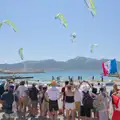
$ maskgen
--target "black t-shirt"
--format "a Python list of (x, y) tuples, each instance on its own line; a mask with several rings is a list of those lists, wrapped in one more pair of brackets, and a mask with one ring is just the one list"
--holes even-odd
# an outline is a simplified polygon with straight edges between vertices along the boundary
[(12, 105), (15, 97), (14, 96), (13, 92), (9, 91), (8, 92), (4, 92), (2, 96), (1, 95), (1, 100), (5, 101), (4, 102), (3, 106), (4, 106), (5, 113), (11, 114), (12, 112)]
[(33, 88), (29, 89), (29, 96), (31, 100), (38, 100), (38, 97), (37, 96), (39, 91), (38, 91), (36, 87), (31, 87)]

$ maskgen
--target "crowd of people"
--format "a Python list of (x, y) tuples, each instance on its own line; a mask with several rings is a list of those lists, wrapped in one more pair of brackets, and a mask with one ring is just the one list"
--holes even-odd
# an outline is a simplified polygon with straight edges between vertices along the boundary
[[(66, 81), (65, 80), (65, 85), (61, 87), (57, 87), (57, 84), (55, 80), (52, 80), (51, 85), (52, 86), (44, 85), (39, 84), (41, 85), (32, 84), (32, 86), (27, 86), (25, 85), (25, 81), (21, 81), (19, 85), (13, 82), (15, 81), (7, 81), (0, 85), (0, 103), (2, 104), (1, 111), (4, 111), (4, 115), (5, 119), (3, 120), (16, 120), (14, 119), (22, 120), (26, 120), (27, 115), (33, 118), (37, 116), (37, 115), (49, 117), (52, 120), (57, 120), (58, 116), (58, 115), (62, 115), (67, 120), (76, 120), (74, 119), (81, 120), (92, 120), (93, 118), (97, 120), (109, 120), (110, 118), (110, 106), (111, 104), (113, 109), (112, 116), (112, 120), (120, 120), (120, 91), (117, 85), (118, 84), (114, 84), (113, 89), (109, 94), (106, 89), (106, 86), (102, 85), (98, 87), (100, 88), (95, 88), (94, 84), (92, 84), (87, 81), (83, 81), (76, 84), (74, 84), (72, 80)], [(62, 107), (60, 107), (60, 102), (62, 105)]]

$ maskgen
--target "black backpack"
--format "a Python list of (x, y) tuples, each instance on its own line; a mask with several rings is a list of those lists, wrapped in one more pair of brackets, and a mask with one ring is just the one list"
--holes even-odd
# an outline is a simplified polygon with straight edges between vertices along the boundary
[(93, 109), (93, 99), (90, 95), (89, 92), (84, 92), (83, 90), (83, 106), (87, 109)]
[(37, 100), (37, 98), (38, 90), (35, 88), (31, 88), (29, 91), (29, 96), (31, 99), (32, 100)]

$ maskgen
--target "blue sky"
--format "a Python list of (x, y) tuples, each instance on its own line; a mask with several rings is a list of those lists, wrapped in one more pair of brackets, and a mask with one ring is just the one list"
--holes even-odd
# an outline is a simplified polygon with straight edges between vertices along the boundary
[[(97, 11), (97, 15), (93, 18), (91, 14), (84, 3), (84, 0), (8, 0), (2, 0), (0, 3), (0, 21), (8, 19), (15, 23), (19, 31), (16, 33), (9, 27), (5, 24), (0, 30), (0, 63), (6, 63), (4, 62), (10, 63), (21, 62), (20, 58), (18, 54), (18, 49), (22, 47), (24, 50), (24, 60), (42, 60), (46, 59), (67, 60), (78, 56), (82, 56), (100, 59), (103, 58), (111, 58), (109, 59), (115, 58), (120, 61), (119, 45), (120, 43), (120, 0), (95, 0), (95, 3)], [(68, 22), (68, 29), (65, 28), (61, 25), (59, 20), (54, 19), (57, 13), (63, 13)], [(72, 32), (76, 32), (77, 36), (75, 44), (70, 41), (70, 36)], [(90, 45), (96, 43), (100, 46), (95, 49), (93, 54), (90, 53)]]

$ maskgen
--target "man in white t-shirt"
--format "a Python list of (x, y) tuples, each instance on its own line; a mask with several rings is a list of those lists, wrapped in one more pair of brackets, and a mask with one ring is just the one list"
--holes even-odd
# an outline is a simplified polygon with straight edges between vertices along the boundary
[(55, 88), (57, 87), (53, 87), (49, 89), (47, 90), (49, 91), (47, 91), (49, 99), (53, 101), (56, 101), (59, 97), (60, 92), (59, 89)]
[(21, 80), (20, 85), (17, 89), (16, 93), (17, 93), (19, 100), (19, 102), (20, 112), (23, 108), (25, 112), (26, 110), (26, 105), (28, 101), (27, 100), (27, 94), (28, 88), (24, 86), (25, 82), (23, 80), (22, 82)]
[(49, 102), (49, 110), (50, 114), (49, 115), (52, 120), (56, 120), (57, 118), (57, 112), (59, 109), (58, 105), (58, 101), (60, 94), (60, 92), (58, 88), (56, 88), (56, 82), (54, 79), (51, 84), (52, 87), (48, 89), (47, 94), (48, 94)]
[(28, 90), (27, 87), (23, 86), (25, 85), (20, 85), (17, 90), (18, 94), (18, 96), (19, 98), (27, 96), (26, 91)]

